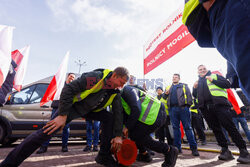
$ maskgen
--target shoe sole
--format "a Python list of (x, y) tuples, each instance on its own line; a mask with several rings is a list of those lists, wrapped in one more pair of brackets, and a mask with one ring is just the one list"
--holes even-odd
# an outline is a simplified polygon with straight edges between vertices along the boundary
[(230, 157), (229, 159), (226, 159), (218, 157), (219, 160), (228, 161), (235, 159), (234, 157)]

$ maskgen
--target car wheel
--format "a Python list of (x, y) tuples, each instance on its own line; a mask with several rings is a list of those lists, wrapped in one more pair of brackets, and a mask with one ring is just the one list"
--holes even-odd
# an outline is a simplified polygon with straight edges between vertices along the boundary
[(6, 135), (6, 133), (5, 126), (2, 124), (0, 124), (0, 142), (2, 145), (2, 141), (3, 142)]

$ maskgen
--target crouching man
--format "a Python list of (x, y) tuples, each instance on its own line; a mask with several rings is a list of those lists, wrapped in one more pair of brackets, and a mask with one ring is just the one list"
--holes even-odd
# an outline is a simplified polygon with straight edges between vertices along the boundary
[(165, 123), (166, 118), (166, 114), (164, 106), (159, 100), (148, 95), (144, 92), (134, 87), (130, 86), (125, 86), (122, 92), (121, 97), (124, 114), (124, 122), (125, 126), (123, 130), (124, 136), (127, 136), (136, 143), (138, 150), (139, 148), (139, 153), (137, 157), (137, 160), (146, 162), (150, 162), (152, 159), (149, 153), (147, 153), (146, 148), (164, 154), (165, 160), (162, 165), (162, 167), (175, 166), (178, 154), (178, 149), (175, 147), (155, 140), (149, 135), (154, 132)]

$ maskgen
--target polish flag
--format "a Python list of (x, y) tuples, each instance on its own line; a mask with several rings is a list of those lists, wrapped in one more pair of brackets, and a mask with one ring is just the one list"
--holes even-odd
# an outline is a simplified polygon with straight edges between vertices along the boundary
[(12, 41), (13, 31), (14, 27), (7, 26), (3, 25), (0, 25), (0, 61), (0, 89), (4, 82), (9, 70), (11, 62), (11, 53)]
[(23, 82), (27, 67), (28, 59), (30, 50), (30, 46), (29, 45), (21, 49), (13, 51), (12, 54), (12, 59), (17, 63), (16, 74), (14, 80), (13, 87), (18, 91), (20, 91), (22, 87)]
[(51, 81), (40, 103), (40, 106), (44, 105), (46, 103), (51, 100), (51, 101), (55, 100), (59, 100), (62, 89), (65, 83), (67, 68), (69, 56), (69, 52), (67, 52), (59, 68), (59, 69)]

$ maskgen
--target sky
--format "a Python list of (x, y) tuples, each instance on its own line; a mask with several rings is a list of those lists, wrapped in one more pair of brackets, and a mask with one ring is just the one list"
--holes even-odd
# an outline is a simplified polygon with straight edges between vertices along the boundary
[[(71, 51), (68, 64), (68, 72), (79, 73), (79, 67), (76, 61), (86, 62), (81, 68), (80, 73), (90, 71), (97, 68), (104, 68), (113, 69), (118, 66), (123, 66), (129, 69), (130, 73), (139, 78), (143, 79), (143, 46), (150, 37), (184, 1), (185, 0), (0, 0), (0, 24), (5, 25), (14, 26), (12, 50), (20, 49), (27, 45), (31, 46), (26, 75), (24, 79), (24, 85), (46, 77), (54, 75), (57, 71), (67, 51)], [(226, 61), (215, 49), (207, 48), (200, 48), (195, 41), (193, 43), (146, 75), (145, 78), (152, 79), (162, 78), (165, 84), (171, 84), (173, 74), (178, 72), (181, 76), (181, 82), (187, 83), (191, 89), (193, 83), (198, 79), (197, 68), (199, 64), (205, 64), (209, 70), (219, 70), (226, 75)]]

